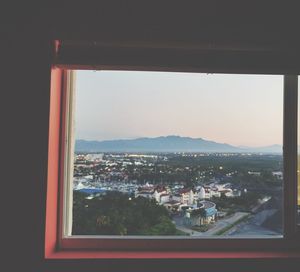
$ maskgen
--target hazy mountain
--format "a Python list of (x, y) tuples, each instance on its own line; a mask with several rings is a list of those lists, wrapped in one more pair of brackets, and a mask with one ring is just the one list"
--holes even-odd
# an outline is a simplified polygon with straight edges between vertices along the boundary
[(243, 150), (249, 150), (250, 152), (271, 153), (282, 153), (282, 146), (277, 144), (275, 144), (273, 145), (261, 147), (257, 147), (251, 148), (252, 147), (243, 148)]
[(141, 138), (125, 140), (87, 141), (89, 140), (76, 140), (75, 148), (76, 152), (261, 152), (276, 153), (281, 152), (281, 146), (277, 145), (267, 146), (269, 147), (252, 148), (238, 147), (223, 143), (218, 143), (213, 141), (205, 140), (201, 138), (195, 138), (175, 136), (160, 136), (162, 137), (148, 138)]

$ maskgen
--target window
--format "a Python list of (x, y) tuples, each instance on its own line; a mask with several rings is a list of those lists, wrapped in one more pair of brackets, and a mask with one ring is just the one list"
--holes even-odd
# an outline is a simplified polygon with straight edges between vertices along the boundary
[[(294, 76), (286, 76), (283, 83), (283, 76), (200, 74), (195, 73), (112, 71), (78, 71), (75, 81), (75, 71), (67, 71), (64, 83), (63, 143), (62, 148), (61, 194), (60, 243), (61, 248), (110, 248), (195, 249), (250, 248), (281, 246), (294, 246), (286, 241), (295, 235), (295, 216), (285, 211), (294, 200), (285, 198), (295, 187), (292, 147), (291, 139), (296, 127), (287, 122), (293, 113), (286, 105), (295, 98)], [(95, 93), (93, 81), (99, 76), (99, 88)], [(147, 83), (147, 89), (141, 88)], [(286, 147), (282, 153), (282, 144)], [(135, 224), (135, 217), (140, 218)]]

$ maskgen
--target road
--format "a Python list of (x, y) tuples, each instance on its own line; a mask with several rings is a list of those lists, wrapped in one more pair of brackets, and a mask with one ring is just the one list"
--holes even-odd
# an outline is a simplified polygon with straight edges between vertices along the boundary
[(182, 221), (183, 221), (182, 217), (176, 217), (173, 219), (175, 224), (176, 224), (176, 228), (192, 236), (211, 236), (215, 235), (220, 231), (235, 223), (241, 219), (249, 215), (249, 213), (245, 212), (236, 212), (236, 213), (229, 217), (223, 219), (219, 219), (219, 220), (215, 222), (212, 228), (205, 232), (199, 232), (191, 229), (184, 226)]
[(221, 219), (216, 222), (213, 228), (210, 229), (206, 232), (204, 233), (207, 235), (215, 235), (220, 231), (235, 223), (241, 219), (244, 218), (245, 218), (251, 213), (243, 212), (236, 212), (231, 216), (227, 218)]
[(268, 209), (270, 210), (264, 210), (250, 217), (249, 220), (244, 221), (236, 225), (225, 233), (223, 234), (226, 236), (262, 236), (266, 235), (271, 236), (269, 235), (276, 236), (281, 235), (281, 233), (268, 229), (262, 226), (263, 222), (268, 218), (276, 213), (277, 210), (273, 209)]

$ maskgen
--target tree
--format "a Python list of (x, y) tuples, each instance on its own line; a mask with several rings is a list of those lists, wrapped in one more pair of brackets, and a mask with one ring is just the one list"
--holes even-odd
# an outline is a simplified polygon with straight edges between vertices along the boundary
[(176, 231), (176, 227), (172, 222), (167, 211), (164, 207), (157, 204), (155, 200), (141, 197), (135, 198), (130, 198), (127, 194), (123, 194), (118, 192), (109, 192), (105, 195), (91, 199), (87, 199), (85, 194), (78, 192), (74, 192), (73, 219), (73, 234), (107, 235), (173, 235)]
[(163, 216), (159, 218), (159, 223), (155, 225), (149, 229), (144, 232), (145, 235), (175, 235), (177, 230), (176, 229), (175, 225), (170, 221), (170, 219), (164, 216)]

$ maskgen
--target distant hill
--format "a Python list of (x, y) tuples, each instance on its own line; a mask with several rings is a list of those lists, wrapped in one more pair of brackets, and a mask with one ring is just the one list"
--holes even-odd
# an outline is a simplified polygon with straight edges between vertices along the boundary
[(267, 146), (262, 147), (252, 148), (249, 147), (244, 150), (248, 150), (252, 152), (270, 153), (282, 153), (282, 146), (277, 144), (273, 145)]
[(89, 140), (76, 140), (75, 147), (75, 152), (256, 152), (277, 153), (281, 152), (281, 146), (277, 145), (274, 145), (266, 147), (256, 148), (238, 147), (223, 143), (218, 143), (213, 141), (205, 140), (201, 138), (195, 138), (176, 136), (163, 136), (152, 138), (141, 138), (125, 140), (87, 141)]

